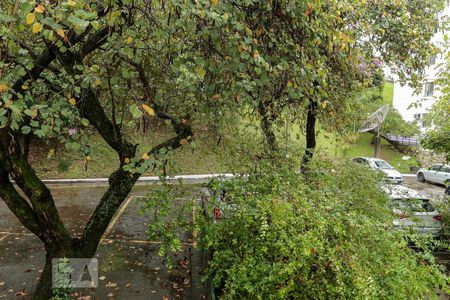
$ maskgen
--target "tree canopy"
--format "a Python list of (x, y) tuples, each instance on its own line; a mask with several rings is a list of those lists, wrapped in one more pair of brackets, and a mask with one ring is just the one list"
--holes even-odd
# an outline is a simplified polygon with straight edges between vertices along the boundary
[[(196, 1), (144, 1), (140, 0), (84, 1), (39, 1), (17, 0), (0, 4), (0, 196), (20, 221), (44, 243), (47, 252), (46, 264), (36, 295), (36, 299), (46, 299), (50, 290), (51, 259), (55, 257), (89, 257), (94, 255), (100, 239), (111, 219), (141, 174), (150, 168), (161, 168), (168, 152), (192, 142), (196, 133), (195, 126), (217, 128), (250, 115), (257, 115), (270, 150), (276, 153), (278, 149), (274, 127), (286, 110), (296, 113), (306, 125), (308, 150), (315, 148), (315, 123), (318, 118), (327, 128), (341, 128), (348, 120), (355, 94), (370, 81), (365, 72), (378, 55), (404, 78), (418, 79), (428, 56), (434, 51), (430, 39), (437, 25), (435, 16), (445, 1), (426, 0), (310, 1), (303, 0), (243, 1), (200, 0)], [(109, 176), (109, 186), (89, 220), (80, 239), (72, 237), (60, 218), (50, 191), (41, 180), (29, 162), (30, 140), (35, 139), (46, 142), (56, 140), (68, 149), (90, 156), (89, 133), (95, 129), (117, 155), (117, 170)], [(142, 149), (128, 141), (124, 132), (138, 121), (146, 128), (149, 118), (165, 120), (173, 129), (173, 136), (149, 149)], [(11, 177), (28, 199), (23, 198), (10, 181)]]

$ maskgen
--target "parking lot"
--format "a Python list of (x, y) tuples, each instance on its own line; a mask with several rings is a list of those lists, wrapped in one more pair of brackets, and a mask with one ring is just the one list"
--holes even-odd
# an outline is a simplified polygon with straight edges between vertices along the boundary
[(404, 185), (417, 191), (431, 198), (439, 198), (443, 196), (444, 195), (445, 187), (440, 185), (430, 183), (426, 182), (424, 183), (418, 182), (416, 176), (406, 176), (403, 185)]
[[(166, 299), (203, 299), (202, 285), (198, 279), (200, 268), (195, 267), (200, 265), (195, 250), (188, 241), (184, 241), (184, 249), (175, 259), (178, 263), (176, 268), (172, 270), (167, 269), (164, 259), (157, 255), (158, 245), (157, 241), (151, 242), (147, 240), (145, 234), (146, 226), (151, 220), (151, 215), (141, 213), (142, 197), (152, 188), (141, 184), (133, 190), (132, 194), (122, 205), (105, 234), (97, 253), (99, 264), (99, 287), (94, 290), (78, 290), (78, 296), (90, 296), (94, 299)], [(3, 201), (0, 201), (0, 299), (31, 299), (31, 292), (35, 289), (39, 276), (44, 264), (44, 250), (41, 242), (24, 228), (6, 206)], [(63, 220), (70, 232), (75, 236), (80, 234), (91, 212), (106, 189), (106, 186), (75, 185), (71, 186), (54, 186), (50, 187)]]

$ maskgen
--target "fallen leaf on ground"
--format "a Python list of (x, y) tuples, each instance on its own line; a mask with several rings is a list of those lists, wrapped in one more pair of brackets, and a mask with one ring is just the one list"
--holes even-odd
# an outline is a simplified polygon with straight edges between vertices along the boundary
[(117, 283), (108, 282), (106, 285), (106, 287), (117, 287)]

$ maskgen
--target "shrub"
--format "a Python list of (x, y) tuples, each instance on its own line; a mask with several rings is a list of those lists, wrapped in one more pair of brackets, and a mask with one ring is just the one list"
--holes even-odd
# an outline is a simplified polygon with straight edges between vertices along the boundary
[(380, 190), (377, 178), (366, 170), (352, 165), (321, 162), (304, 175), (285, 169), (267, 169), (262, 172), (228, 182), (223, 215), (217, 222), (210, 222), (208, 217), (202, 225), (202, 247), (212, 253), (207, 270), (220, 299), (402, 299), (433, 298), (437, 287), (446, 287), (446, 277), (431, 255), (425, 251), (415, 252), (409, 248), (400, 233), (393, 230), (392, 223), (393, 216), (388, 208), (386, 195)]

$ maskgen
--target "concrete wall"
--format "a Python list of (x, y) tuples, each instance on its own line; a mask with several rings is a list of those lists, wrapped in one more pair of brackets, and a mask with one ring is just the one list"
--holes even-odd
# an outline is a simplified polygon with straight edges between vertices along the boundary
[(434, 164), (446, 163), (445, 162), (445, 156), (441, 154), (438, 154), (432, 151), (419, 148), (416, 153), (416, 158), (418, 162), (421, 167), (429, 167)]

